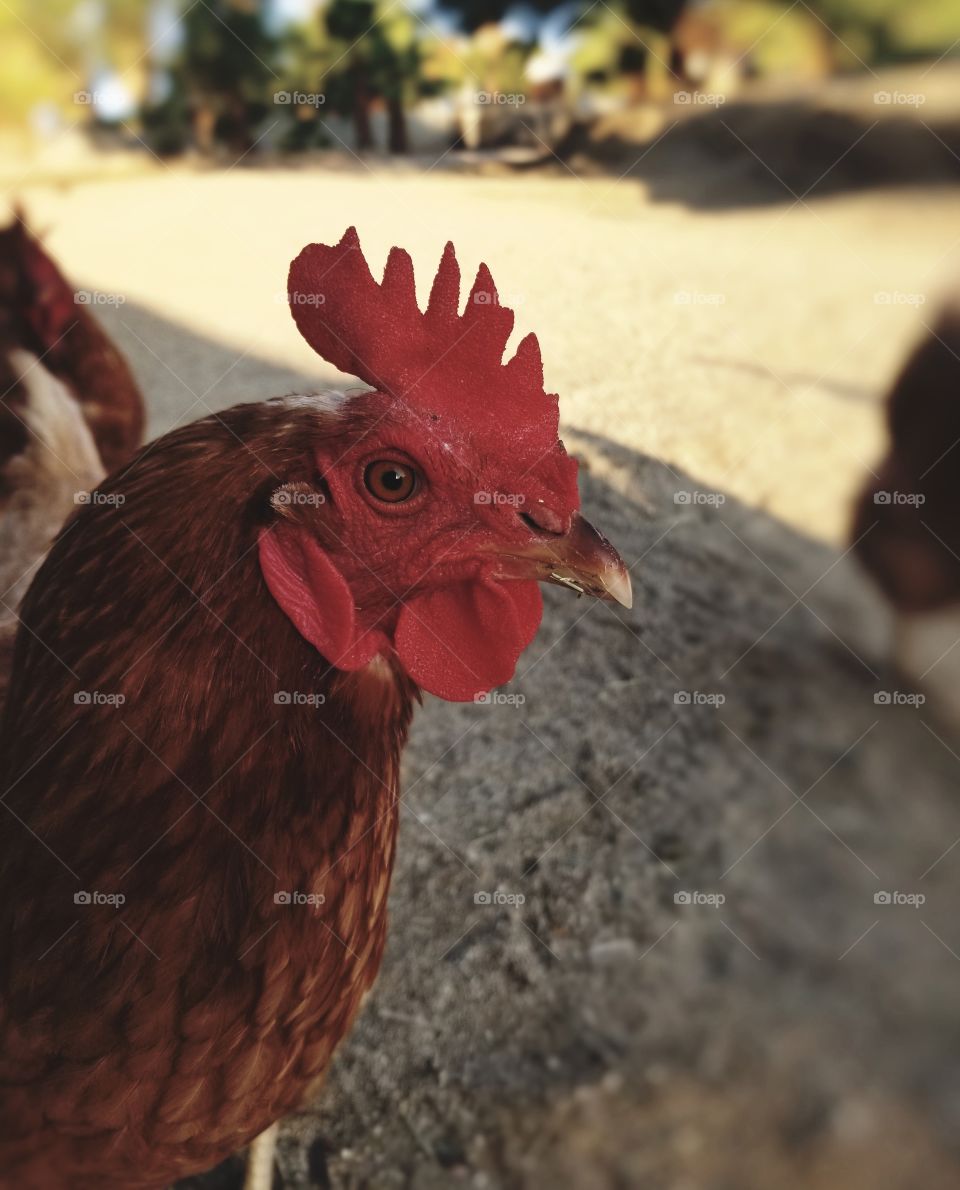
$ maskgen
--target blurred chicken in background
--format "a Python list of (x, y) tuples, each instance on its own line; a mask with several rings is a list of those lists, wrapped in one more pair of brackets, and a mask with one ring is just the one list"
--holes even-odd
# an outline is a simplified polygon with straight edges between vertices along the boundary
[(942, 716), (960, 728), (960, 300), (953, 300), (909, 358), (888, 397), (889, 451), (858, 500), (853, 529), (856, 554), (893, 608), (895, 660), (906, 677), (929, 692)]
[[(105, 474), (123, 464), (140, 443), (144, 421), (143, 398), (128, 365), (71, 285), (17, 212), (12, 223), (0, 231), (0, 661), (7, 661), (16, 622), (15, 611), (51, 541), (83, 493), (93, 488)], [(0, 663), (4, 681), (10, 665)]]
[(5, 373), (3, 409), (0, 413), (0, 463), (25, 449), (29, 432), (21, 419), (26, 395), (13, 381), (9, 351), (18, 348), (33, 355), (79, 404), (106, 472), (113, 471), (129, 457), (140, 443), (144, 421), (142, 396), (126, 361), (112, 343), (84, 302), (86, 294), (72, 286), (26, 225), (19, 211), (11, 224), (0, 232), (0, 345), (3, 349)]

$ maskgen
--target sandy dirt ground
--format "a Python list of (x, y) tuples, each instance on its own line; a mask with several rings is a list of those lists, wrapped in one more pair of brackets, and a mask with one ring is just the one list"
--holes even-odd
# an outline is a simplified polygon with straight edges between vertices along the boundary
[[(411, 250), (424, 297), (445, 239), (454, 239), (467, 274), (485, 259), (524, 331), (539, 332), (549, 385), (559, 390), (566, 440), (583, 460), (585, 512), (616, 542), (632, 569), (637, 599), (630, 613), (547, 591), (545, 623), (501, 706), (452, 706), (430, 699), (418, 717), (406, 759), (403, 823), (385, 971), (318, 1104), (285, 1124), (279, 1159), (284, 1186), (722, 1190), (956, 1187), (960, 1173), (960, 926), (959, 744), (925, 708), (875, 704), (874, 693), (900, 688), (884, 657), (882, 615), (845, 555), (850, 498), (882, 449), (881, 393), (943, 292), (960, 274), (960, 205), (944, 190), (875, 191), (711, 209), (657, 200), (632, 177), (483, 178), (356, 165), (338, 172), (246, 170), (201, 174), (158, 169), (146, 178), (20, 190), (30, 215), (131, 358), (149, 396), (153, 432), (233, 403), (338, 381), (296, 336), (283, 296), (286, 263), (309, 240), (332, 240), (353, 222), (376, 268), (394, 242)], [(875, 902), (881, 892), (924, 896), (923, 905)]]

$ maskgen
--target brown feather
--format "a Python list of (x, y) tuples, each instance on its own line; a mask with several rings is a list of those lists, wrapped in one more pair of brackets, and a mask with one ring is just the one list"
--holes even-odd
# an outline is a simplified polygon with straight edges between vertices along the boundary
[[(274, 402), (234, 409), (169, 434), (100, 488), (125, 500), (84, 506), (63, 530), (26, 597), (0, 736), (7, 809), (0, 846), (0, 1113), (0, 1186), (157, 1187), (215, 1163), (301, 1101), (328, 1065), (379, 968), (385, 939), (386, 897), (395, 846), (399, 760), (417, 690), (399, 669), (340, 674), (301, 638), (267, 593), (257, 564), (256, 533), (275, 518), (269, 496), (281, 480), (309, 479), (309, 443), (336, 429), (333, 414), (303, 403)], [(80, 890), (124, 895), (123, 906), (74, 904)], [(320, 705), (276, 704), (278, 690), (323, 693)], [(276, 892), (320, 892), (323, 906), (277, 904)], [(81, 690), (123, 696), (123, 705), (74, 701)]]

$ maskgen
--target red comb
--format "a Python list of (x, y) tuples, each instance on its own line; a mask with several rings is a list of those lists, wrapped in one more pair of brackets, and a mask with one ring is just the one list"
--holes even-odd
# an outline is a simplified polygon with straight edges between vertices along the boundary
[(513, 311), (501, 305), (488, 266), (481, 264), (464, 311), (459, 313), (460, 271), (452, 243), (446, 244), (425, 312), (417, 306), (412, 260), (406, 251), (394, 246), (389, 255), (381, 284), (375, 281), (365, 260), (355, 228), (350, 227), (336, 246), (313, 244), (304, 248), (289, 268), (288, 289), (292, 313), (302, 335), (319, 354), (335, 366), (435, 419), (448, 414), (493, 428), (506, 425), (536, 439), (542, 449), (557, 439), (559, 413), (557, 396), (544, 393), (542, 365), (536, 335), (528, 333), (508, 363), (501, 362), (514, 322)]

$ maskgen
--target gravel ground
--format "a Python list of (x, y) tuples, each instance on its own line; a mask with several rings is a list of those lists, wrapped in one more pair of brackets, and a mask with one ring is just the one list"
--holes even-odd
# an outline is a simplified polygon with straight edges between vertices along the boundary
[[(180, 173), (22, 192), (30, 213), (77, 282), (100, 295), (100, 311), (144, 381), (155, 433), (216, 407), (336, 380), (297, 338), (281, 297), (287, 260), (308, 240), (336, 237), (352, 222), (376, 264), (394, 241), (412, 250), (424, 295), (445, 238), (456, 241), (466, 272), (485, 258), (525, 330), (539, 331), (549, 383), (559, 390), (568, 443), (583, 459), (585, 508), (632, 564), (637, 599), (630, 613), (547, 591), (544, 626), (501, 706), (454, 706), (430, 700), (419, 715), (406, 759), (404, 816), (385, 971), (317, 1106), (286, 1122), (279, 1159), (285, 1186), (724, 1190), (952, 1188), (960, 1176), (959, 851), (958, 744), (925, 708), (876, 705), (874, 692), (899, 689), (883, 658), (883, 614), (843, 554), (850, 496), (881, 447), (880, 394), (956, 265), (960, 210), (949, 192), (862, 193), (713, 211), (654, 201), (641, 183), (593, 178), (477, 178), (359, 166), (339, 171)], [(876, 904), (876, 892), (925, 897), (924, 904)]]

